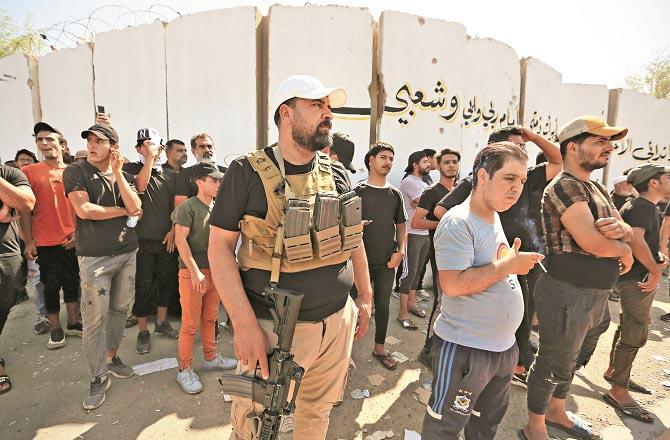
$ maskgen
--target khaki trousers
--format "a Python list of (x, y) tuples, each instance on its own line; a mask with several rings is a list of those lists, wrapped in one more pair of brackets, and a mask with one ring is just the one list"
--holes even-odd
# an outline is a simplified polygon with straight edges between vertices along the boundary
[[(301, 383), (296, 401), (293, 436), (293, 440), (318, 440), (326, 438), (329, 422), (329, 415), (334, 403), (340, 400), (346, 378), (358, 314), (358, 310), (353, 300), (349, 299), (342, 309), (319, 322), (309, 323), (302, 322), (297, 325), (293, 341), (292, 351), (295, 361), (306, 370)], [(233, 429), (230, 440), (253, 440), (258, 423), (254, 416), (263, 412), (263, 407), (250, 399), (233, 396), (230, 419)], [(271, 346), (276, 345), (277, 337), (272, 331), (273, 323), (268, 320), (259, 320), (259, 324), (266, 333)], [(237, 374), (252, 375), (253, 370), (239, 364)]]

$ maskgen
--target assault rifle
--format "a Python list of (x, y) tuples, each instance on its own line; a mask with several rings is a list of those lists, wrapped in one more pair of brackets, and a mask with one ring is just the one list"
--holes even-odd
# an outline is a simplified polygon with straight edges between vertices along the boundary
[[(272, 301), (274, 307), (270, 309), (274, 319), (274, 331), (278, 336), (277, 344), (268, 356), (269, 376), (267, 380), (261, 378), (258, 367), (252, 377), (233, 375), (224, 375), (219, 381), (223, 389), (224, 393), (249, 398), (254, 402), (262, 405), (265, 409), (259, 417), (259, 426), (254, 438), (261, 440), (277, 440), (281, 417), (292, 413), (295, 408), (295, 401), (301, 380), (305, 370), (293, 360), (294, 355), (290, 352), (303, 294), (271, 285), (265, 289), (265, 296)], [(293, 383), (292, 393), (289, 399), (289, 390)]]

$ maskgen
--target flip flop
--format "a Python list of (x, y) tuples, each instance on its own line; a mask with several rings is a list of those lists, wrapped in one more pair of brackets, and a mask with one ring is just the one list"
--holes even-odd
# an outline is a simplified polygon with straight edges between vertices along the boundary
[[(654, 423), (654, 419), (648, 411), (643, 408), (636, 402), (629, 404), (622, 404), (618, 402), (608, 394), (603, 394), (603, 398), (606, 403), (625, 414), (643, 422), (648, 423)], [(647, 418), (644, 417), (646, 414)]]
[(391, 370), (395, 370), (397, 367), (397, 363), (393, 357), (392, 357), (388, 351), (386, 351), (385, 354), (381, 355), (374, 352), (372, 352), (372, 354), (386, 369)]
[(568, 418), (575, 424), (571, 427), (567, 427), (558, 423), (544, 420), (546, 425), (565, 432), (579, 439), (590, 440), (601, 439), (602, 437), (593, 432), (591, 428), (586, 421), (574, 414), (568, 413)]
[[(3, 394), (9, 392), (12, 388), (12, 384), (10, 378), (6, 374), (4, 375), (0, 375), (0, 387), (7, 384), (9, 387), (5, 389), (0, 390), (0, 394)], [(0, 365), (4, 370), (5, 364), (5, 360), (2, 358), (0, 358)]]
[[(629, 381), (628, 388), (630, 391), (637, 392), (643, 394), (651, 395), (652, 393), (653, 392), (644, 386), (635, 382), (631, 379)], [(606, 380), (609, 384), (613, 383), (613, 379), (610, 377), (603, 375), (604, 380)]]
[(420, 318), (426, 318), (426, 312), (420, 308), (416, 307), (417, 308), (408, 309), (408, 312)]
[(397, 318), (403, 328), (409, 330), (417, 330), (418, 328), (414, 322), (410, 319), (401, 319)]

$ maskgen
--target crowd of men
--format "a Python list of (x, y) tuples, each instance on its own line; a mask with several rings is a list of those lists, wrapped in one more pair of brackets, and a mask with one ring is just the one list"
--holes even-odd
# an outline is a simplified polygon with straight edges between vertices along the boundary
[[(332, 109), (346, 104), (345, 90), (326, 87), (314, 77), (294, 74), (278, 86), (273, 107), (279, 142), (234, 160), (227, 169), (215, 164), (215, 146), (211, 135), (199, 132), (189, 142), (196, 164), (187, 168), (187, 145), (176, 138), (165, 142), (153, 128), (139, 128), (135, 148), (140, 161), (125, 161), (119, 150), (119, 136), (106, 115), (98, 114), (95, 124), (80, 133), (88, 148), (72, 156), (61, 131), (45, 122), (36, 123), (33, 133), (41, 161), (28, 149), (19, 150), (12, 164), (0, 166), (0, 333), (15, 299), (25, 294), (26, 272), (33, 284), (37, 317), (34, 332), (49, 335), (48, 350), (66, 346), (66, 336), (81, 337), (91, 377), (82, 405), (89, 411), (102, 405), (112, 377), (129, 378), (134, 371), (117, 355), (126, 326), (138, 325), (136, 352), (151, 352), (150, 317), (155, 315), (154, 334), (177, 341), (179, 368), (175, 379), (186, 393), (199, 393), (204, 387), (192, 366), (195, 332), (201, 332), (204, 370), (237, 368), (236, 374), (269, 376), (268, 354), (276, 341), (272, 305), (264, 291), (269, 285), (303, 293), (291, 350), (297, 363), (305, 369), (290, 422), (295, 440), (326, 438), (330, 411), (342, 399), (353, 342), (366, 334), (374, 301), (375, 334), (372, 355), (385, 369), (397, 369), (397, 361), (385, 347), (392, 295), (399, 299), (398, 325), (409, 332), (419, 328), (414, 319), (428, 319), (428, 334), (417, 358), (433, 372), (431, 395), (423, 422), (423, 439), (447, 439), (492, 439), (507, 409), (512, 383), (527, 390), (528, 424), (518, 432), (519, 439), (549, 439), (547, 424), (584, 440), (600, 437), (579, 415), (566, 412), (566, 398), (576, 370), (585, 366), (610, 322), (608, 299), (620, 301), (621, 317), (604, 377), (612, 385), (603, 400), (623, 413), (649, 423), (654, 419), (629, 393), (650, 391), (630, 378), (633, 361), (647, 339), (650, 307), (667, 263), (670, 213), (662, 218), (658, 205), (670, 196), (670, 167), (643, 163), (615, 180), (612, 196), (590, 174), (608, 164), (614, 141), (625, 137), (628, 129), (610, 126), (594, 116), (581, 116), (567, 123), (558, 134), (559, 146), (523, 127), (506, 127), (493, 132), (474, 160), (473, 171), (461, 169), (461, 154), (452, 148), (418, 150), (410, 154), (398, 189), (387, 181), (395, 160), (394, 146), (381, 142), (371, 146), (364, 157), (368, 178), (351, 187), (353, 144), (344, 134), (331, 135)], [(231, 412), (234, 439), (254, 439), (263, 407), (251, 398), (234, 396)], [(225, 358), (217, 352), (218, 314), (221, 302), (227, 312), (236, 359)], [(419, 304), (426, 265), (430, 264), (433, 281), (433, 306), (429, 317)], [(287, 213), (297, 206), (309, 211), (307, 229), (298, 234)], [(360, 199), (360, 222), (353, 225), (342, 207), (353, 198)], [(337, 197), (340, 214), (325, 228), (327, 198)], [(542, 149), (535, 165), (528, 167), (527, 141)], [(0, 358), (0, 395), (12, 390)], [(167, 320), (171, 310), (182, 320), (178, 331)], [(60, 290), (68, 313), (66, 323), (60, 321)], [(533, 326), (539, 331), (539, 347), (530, 343)], [(429, 173), (434, 169), (440, 178), (434, 183)]]

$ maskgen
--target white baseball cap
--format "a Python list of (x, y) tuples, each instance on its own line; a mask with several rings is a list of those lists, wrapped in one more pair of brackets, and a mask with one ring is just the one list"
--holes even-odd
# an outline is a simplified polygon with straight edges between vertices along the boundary
[(627, 180), (627, 176), (625, 175), (621, 175), (616, 177), (612, 180), (612, 184), (615, 185), (622, 182), (626, 182)]
[(315, 99), (320, 99), (328, 96), (331, 108), (341, 107), (346, 103), (347, 97), (346, 91), (342, 87), (329, 88), (325, 87), (321, 81), (314, 77), (309, 75), (292, 75), (286, 79), (279, 85), (275, 94), (273, 113), (274, 114), (282, 103), (292, 98)]

